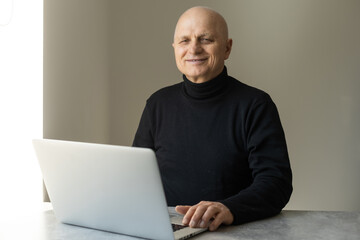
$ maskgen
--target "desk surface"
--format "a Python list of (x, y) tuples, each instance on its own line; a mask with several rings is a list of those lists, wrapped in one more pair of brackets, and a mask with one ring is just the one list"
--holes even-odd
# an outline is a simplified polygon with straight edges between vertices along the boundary
[[(224, 226), (215, 232), (206, 232), (192, 238), (194, 240), (224, 240), (243, 239), (247, 240), (256, 239), (280, 240), (297, 239), (311, 239), (338, 240), (342, 239), (355, 240), (360, 240), (360, 212), (336, 212), (314, 211), (283, 211), (282, 213), (274, 217), (267, 219), (237, 226)], [(105, 239), (110, 240), (133, 240), (138, 238), (84, 228), (63, 224), (56, 220), (54, 213), (48, 204), (44, 209), (15, 216), (0, 216), (0, 239), (35, 239), (39, 240), (52, 239), (80, 240), (83, 239), (90, 240), (94, 239), (99, 240)]]

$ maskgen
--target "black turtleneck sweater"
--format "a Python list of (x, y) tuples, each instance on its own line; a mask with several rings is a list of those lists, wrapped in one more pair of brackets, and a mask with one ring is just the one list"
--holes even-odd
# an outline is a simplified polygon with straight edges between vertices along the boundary
[(269, 95), (258, 89), (248, 86), (229, 76), (225, 67), (223, 72), (215, 78), (207, 82), (198, 84), (193, 83), (184, 76), (184, 82), (159, 90), (148, 99), (132, 146), (152, 148), (156, 154), (167, 201), (169, 206), (184, 205), (194, 205), (201, 201), (219, 201), (228, 207), (234, 216), (234, 225), (271, 216), (279, 213), (289, 200), (292, 190), (292, 176), (284, 134), (276, 107)]

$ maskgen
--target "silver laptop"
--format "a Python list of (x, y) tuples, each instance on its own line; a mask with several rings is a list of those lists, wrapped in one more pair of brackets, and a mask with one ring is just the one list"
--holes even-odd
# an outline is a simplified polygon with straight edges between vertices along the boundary
[(55, 215), (59, 221), (69, 224), (149, 239), (186, 239), (201, 232), (206, 231), (206, 229), (183, 228), (175, 225), (174, 231), (172, 224), (181, 224), (181, 217), (170, 218), (155, 155), (151, 149), (98, 144), (43, 139), (33, 140), (35, 150), (54, 211)]

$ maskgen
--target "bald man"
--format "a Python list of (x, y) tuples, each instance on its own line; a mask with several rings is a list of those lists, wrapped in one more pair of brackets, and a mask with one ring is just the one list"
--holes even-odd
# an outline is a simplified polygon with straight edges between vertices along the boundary
[(269, 95), (262, 91), (244, 84), (228, 75), (224, 60), (229, 58), (232, 46), (232, 39), (228, 38), (228, 29), (224, 18), (218, 13), (206, 7), (194, 7), (183, 13), (179, 19), (176, 26), (173, 45), (177, 67), (183, 75), (183, 81), (155, 92), (147, 101), (132, 146), (151, 148), (155, 151), (157, 158), (167, 200), (169, 206), (177, 206), (175, 210), (184, 215), (183, 224), (193, 227), (209, 228), (213, 232), (222, 224), (238, 224), (256, 220), (278, 214), (289, 200), (292, 190), (292, 176), (284, 134), (276, 107)]

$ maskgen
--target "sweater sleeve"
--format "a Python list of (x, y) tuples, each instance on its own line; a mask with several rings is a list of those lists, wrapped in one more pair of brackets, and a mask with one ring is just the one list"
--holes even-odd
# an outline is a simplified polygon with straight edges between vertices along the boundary
[(133, 146), (136, 147), (141, 147), (150, 148), (154, 150), (154, 144), (153, 131), (151, 115), (150, 107), (148, 103), (147, 103), (141, 117), (139, 125), (133, 142)]
[(277, 109), (270, 96), (266, 95), (265, 101), (254, 103), (247, 114), (245, 122), (245, 133), (243, 137), (248, 153), (248, 164), (252, 174), (252, 184), (248, 187), (235, 195), (222, 201), (221, 202), (230, 209), (234, 216), (234, 220), (233, 224), (239, 224), (256, 220), (272, 216), (278, 214), (287, 203), (292, 192), (292, 175), (284, 133), (281, 124)]

